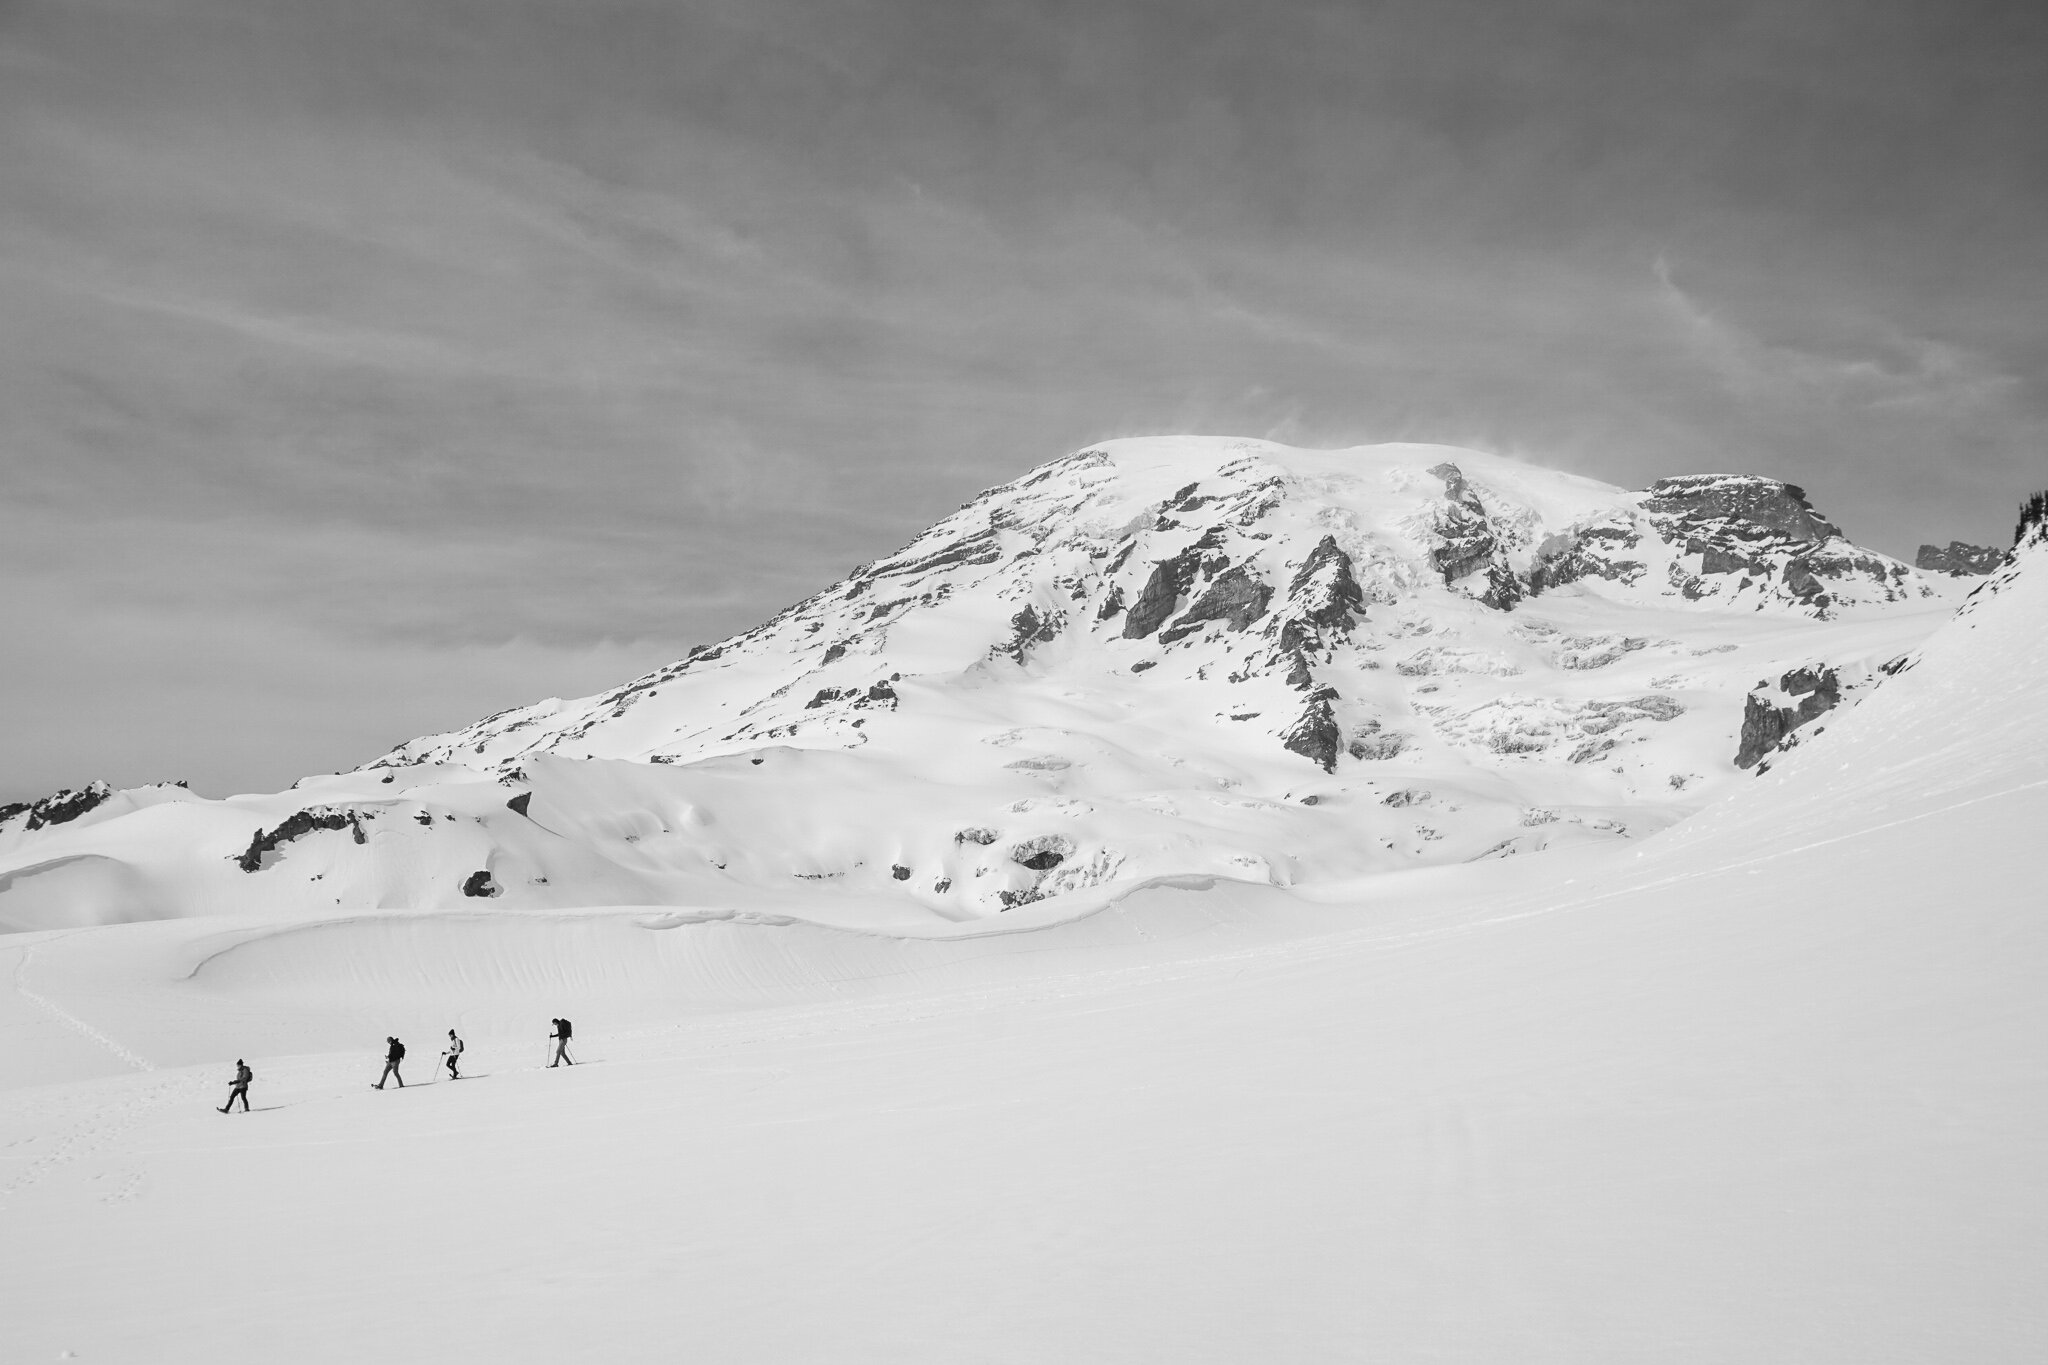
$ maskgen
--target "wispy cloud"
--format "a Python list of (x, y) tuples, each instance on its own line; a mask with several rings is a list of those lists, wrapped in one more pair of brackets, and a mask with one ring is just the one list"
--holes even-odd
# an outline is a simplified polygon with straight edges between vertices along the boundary
[(1831, 319), (1849, 332), (1841, 349), (1825, 351), (1769, 341), (1709, 307), (1679, 283), (1671, 260), (1661, 253), (1651, 262), (1660, 297), (1685, 341), (1732, 391), (1747, 398), (1773, 397), (1790, 401), (1949, 413), (1959, 419), (2007, 403), (2019, 394), (2019, 381), (1983, 356), (1946, 342), (1909, 335), (1882, 321)]

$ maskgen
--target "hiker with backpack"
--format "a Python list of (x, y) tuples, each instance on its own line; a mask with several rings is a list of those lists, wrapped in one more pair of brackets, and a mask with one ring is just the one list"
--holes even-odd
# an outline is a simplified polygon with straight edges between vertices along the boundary
[(241, 1100), (245, 1114), (250, 1110), (247, 1092), (249, 1086), (253, 1079), (253, 1073), (244, 1060), (238, 1059), (236, 1065), (237, 1069), (226, 1104), (219, 1107), (218, 1111), (224, 1114), (229, 1113), (237, 1098)]
[(374, 1087), (379, 1090), (385, 1088), (386, 1079), (396, 1077), (400, 1088), (406, 1088), (399, 1067), (405, 1055), (405, 1046), (396, 1036), (387, 1038), (388, 1048), (384, 1072)]
[(565, 1063), (574, 1066), (574, 1060), (568, 1056), (568, 1047), (573, 1031), (571, 1023), (566, 1019), (558, 1018), (551, 1021), (555, 1027), (555, 1032), (549, 1036), (556, 1041), (555, 1059), (549, 1063), (550, 1068)]
[(459, 1061), (465, 1045), (452, 1028), (448, 1033), (449, 1044), (444, 1054), (450, 1079), (461, 1079), (459, 1072)]

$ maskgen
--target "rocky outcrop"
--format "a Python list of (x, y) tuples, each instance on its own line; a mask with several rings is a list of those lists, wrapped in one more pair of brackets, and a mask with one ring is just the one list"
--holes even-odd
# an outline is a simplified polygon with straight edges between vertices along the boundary
[(1346, 747), (1331, 704), (1338, 697), (1334, 689), (1325, 687), (1312, 694), (1301, 715), (1280, 735), (1283, 747), (1315, 762), (1327, 772), (1334, 771), (1337, 757)]
[(1435, 528), (1441, 542), (1431, 550), (1431, 557), (1446, 586), (1483, 571), (1486, 587), (1475, 596), (1484, 604), (1503, 611), (1509, 610), (1528, 593), (1525, 585), (1501, 558), (1501, 539), (1476, 491), (1472, 488), (1457, 465), (1449, 462), (1432, 467), (1429, 473), (1445, 481), (1446, 502), (1437, 514)]
[(2005, 552), (1996, 548), (1977, 546), (1953, 540), (1946, 549), (1929, 543), (1921, 545), (1915, 558), (1915, 567), (1925, 571), (1940, 572), (1955, 576), (1980, 575), (1992, 573), (2004, 560)]
[(297, 812), (269, 831), (258, 830), (247, 849), (235, 859), (244, 872), (255, 873), (265, 866), (264, 857), (289, 842), (317, 830), (352, 829), (354, 842), (359, 845), (367, 842), (358, 813), (352, 810), (325, 808), (314, 808)]
[(1742, 539), (1817, 542), (1841, 536), (1840, 529), (1814, 512), (1802, 488), (1781, 481), (1746, 475), (1688, 475), (1656, 480), (1641, 503), (1644, 512), (1676, 521), (1683, 527), (1707, 533), (1725, 524)]
[(1057, 638), (1068, 622), (1066, 613), (1052, 608), (1042, 612), (1034, 605), (1028, 604), (1011, 618), (1011, 637), (996, 649), (1020, 663), (1034, 645), (1049, 642)]
[(490, 898), (502, 894), (501, 890), (494, 881), (489, 869), (482, 869), (471, 874), (464, 882), (461, 889), (465, 896), (477, 898)]
[(832, 703), (844, 702), (856, 709), (879, 709), (896, 710), (900, 700), (892, 685), (897, 676), (893, 674), (891, 679), (881, 680), (864, 689), (857, 686), (848, 688), (831, 687), (820, 689), (805, 705), (805, 710), (816, 709)]
[[(1834, 708), (1841, 701), (1841, 683), (1837, 670), (1824, 664), (1788, 670), (1781, 678), (1774, 694), (1764, 682), (1746, 698), (1739, 748), (1734, 760), (1738, 767), (1749, 768), (1760, 762), (1768, 754), (1784, 747), (1793, 732)], [(1792, 699), (1792, 704), (1786, 705), (1780, 698)]]
[(1696, 475), (1658, 480), (1639, 504), (1657, 532), (1688, 556), (1699, 556), (1696, 572), (1673, 564), (1671, 581), (1685, 599), (1696, 600), (1724, 592), (1715, 580), (1734, 577), (1739, 588), (1754, 588), (1825, 618), (1841, 585), (1853, 580), (1878, 588), (1886, 601), (1910, 597), (1907, 566), (1857, 549), (1842, 538), (1840, 529), (1814, 511), (1799, 486), (1754, 476)]
[(1625, 585), (1634, 583), (1646, 572), (1647, 564), (1627, 553), (1640, 547), (1642, 535), (1633, 525), (1617, 523), (1578, 528), (1549, 537), (1539, 545), (1527, 580), (1531, 596), (1592, 576)]
[(1128, 609), (1122, 634), (1124, 638), (1137, 639), (1149, 637), (1173, 614), (1200, 567), (1201, 551), (1194, 546), (1175, 556), (1156, 563), (1136, 602)]
[(1238, 566), (1227, 570), (1216, 578), (1205, 592), (1170, 626), (1159, 634), (1159, 643), (1170, 644), (1195, 633), (1211, 622), (1218, 622), (1233, 631), (1243, 631), (1266, 613), (1273, 590), (1244, 567)]
[[(1325, 535), (1303, 562), (1290, 583), (1288, 597), (1290, 621), (1337, 633), (1349, 632), (1355, 618), (1364, 612), (1364, 595), (1356, 579), (1353, 562), (1332, 535)], [(1284, 637), (1282, 647), (1293, 647)]]
[(105, 781), (94, 781), (82, 790), (64, 789), (31, 803), (11, 803), (0, 806), (0, 825), (26, 814), (23, 830), (31, 831), (71, 822), (108, 801), (114, 792)]
[(1050, 871), (1075, 853), (1075, 846), (1071, 840), (1060, 834), (1033, 837), (1020, 842), (1008, 852), (1011, 860), (1021, 866), (1034, 871)]

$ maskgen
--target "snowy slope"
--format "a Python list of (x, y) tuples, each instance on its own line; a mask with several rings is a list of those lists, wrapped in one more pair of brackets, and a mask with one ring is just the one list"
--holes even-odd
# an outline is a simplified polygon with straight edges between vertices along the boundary
[(1473, 451), (1405, 444), (1320, 453), (1249, 441), (1179, 438), (1117, 441), (1056, 461), (983, 495), (900, 550), (752, 630), (593, 699), (544, 702), (410, 743), (354, 773), (307, 779), (290, 792), (206, 802), (176, 787), (76, 794), (0, 817), (0, 925), (17, 929), (207, 913), (306, 914), (341, 908), (457, 908), (487, 897), (538, 909), (603, 903), (776, 905), (847, 924), (908, 925), (970, 920), (1091, 887), (1189, 873), (1285, 887), (1581, 844), (1623, 845), (1700, 809), (1828, 704), (1855, 697), (1942, 618), (1966, 588), (1849, 544), (1788, 485), (1732, 475), (1672, 478), (1638, 494)]
[[(1469, 1362), (2035, 1362), (2048, 1352), (2037, 1287), (2047, 1266), (2048, 936), (2036, 839), (2048, 822), (2048, 548), (2018, 554), (1865, 699), (1693, 820), (1636, 844), (1434, 867), (1291, 890), (1228, 882), (1147, 887), (1076, 919), (1051, 902), (912, 935), (822, 927), (744, 906), (729, 915), (600, 909), (542, 914), (484, 900), (465, 914), (346, 915), (290, 924), (205, 918), (9, 937), (0, 956), (0, 1283), (8, 1348), (17, 1358), (125, 1361), (1052, 1361), (1437, 1360)], [(448, 1025), (470, 1037), (472, 1082), (370, 1093), (384, 1034), (413, 1042), (417, 1081)], [(589, 1067), (540, 1070), (547, 1015), (573, 1015)], [(256, 1115), (214, 1115), (235, 1055), (257, 1068)]]

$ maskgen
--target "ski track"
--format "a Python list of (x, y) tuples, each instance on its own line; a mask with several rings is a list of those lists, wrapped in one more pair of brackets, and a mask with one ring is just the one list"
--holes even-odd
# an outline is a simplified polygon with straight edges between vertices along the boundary
[[(137, 1070), (143, 1072), (156, 1072), (154, 1064), (27, 985), (27, 970), (39, 944), (22, 947), (17, 959), (14, 974), (14, 987), (17, 993), (66, 1026), (99, 1045)], [(86, 931), (80, 930), (49, 941), (60, 941)]]
[[(37, 945), (25, 945), (19, 950), (13, 975), (14, 991), (51, 1017), (115, 1055), (138, 1072), (158, 1078), (147, 1084), (117, 1084), (113, 1097), (88, 1109), (86, 1116), (58, 1137), (50, 1150), (33, 1159), (5, 1185), (0, 1185), (0, 1206), (4, 1206), (13, 1196), (41, 1182), (62, 1166), (110, 1148), (159, 1108), (196, 1090), (196, 1077), (162, 1074), (151, 1062), (28, 985), (28, 969)], [(137, 1193), (144, 1175), (139, 1170), (126, 1173), (126, 1180), (105, 1202), (125, 1202)]]

